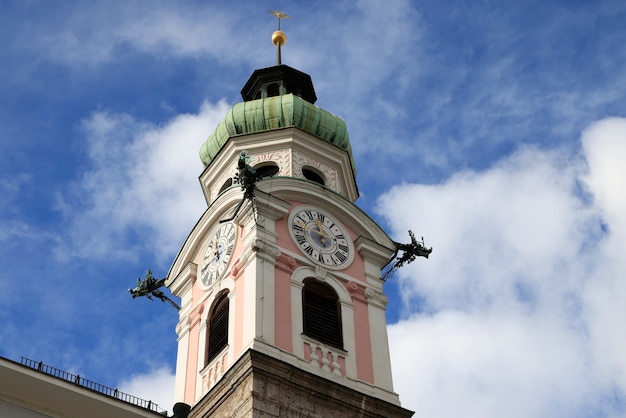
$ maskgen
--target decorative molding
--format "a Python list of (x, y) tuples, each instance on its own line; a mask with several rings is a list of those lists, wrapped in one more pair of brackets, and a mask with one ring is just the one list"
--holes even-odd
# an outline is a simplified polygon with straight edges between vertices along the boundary
[(359, 236), (355, 241), (356, 250), (365, 260), (369, 261), (381, 269), (391, 261), (395, 251), (363, 236)]
[(365, 303), (367, 300), (365, 294), (365, 290), (366, 288), (364, 286), (360, 285), (353, 281), (349, 281), (346, 286), (353, 301), (357, 300)]
[(342, 191), (338, 190), (337, 181), (337, 176), (338, 178), (337, 170), (305, 154), (294, 150), (293, 153), (293, 176), (304, 178), (302, 171), (303, 166), (310, 166), (315, 168), (321, 172), (324, 175), (326, 182), (325, 186), (339, 193)]
[(238, 259), (233, 265), (231, 269), (231, 274), (235, 280), (239, 279), (242, 275), (244, 271), (244, 261), (243, 263), (241, 259)]
[[(333, 288), (339, 297), (339, 301), (342, 305), (351, 306), (353, 302), (352, 301), (346, 285), (344, 285), (344, 279), (339, 278), (331, 274), (327, 274), (325, 281), (328, 284)], [(312, 277), (316, 277), (315, 269), (309, 265), (302, 265), (294, 270), (291, 277), (291, 285), (301, 289), (304, 285), (304, 280)], [(293, 300), (292, 301), (292, 306), (296, 306)]]
[(384, 309), (387, 305), (388, 301), (388, 297), (382, 292), (376, 290), (372, 288), (367, 288), (365, 291), (365, 296), (368, 302), (378, 305)]
[(277, 175), (282, 176), (287, 176), (291, 175), (291, 162), (289, 150), (285, 150), (273, 151), (251, 156), (250, 165), (254, 166), (266, 162), (273, 162), (277, 164), (279, 168)]
[(195, 307), (189, 315), (189, 323), (190, 327), (193, 327), (197, 325), (200, 321), (202, 317), (202, 314), (204, 310), (204, 303), (200, 303)]
[(252, 251), (259, 253), (263, 253), (271, 256), (275, 259), (281, 255), (281, 252), (279, 248), (273, 245), (266, 242), (259, 238), (255, 238), (250, 245)]
[(261, 225), (265, 225), (265, 218), (275, 221), (284, 217), (289, 211), (291, 204), (275, 197), (257, 188), (256, 193), (256, 202), (258, 215), (257, 224)]
[(328, 269), (325, 268), (320, 265), (316, 265), (315, 270), (316, 278), (320, 280), (321, 281), (325, 281), (328, 273)]
[(297, 268), (298, 264), (295, 258), (286, 254), (282, 253), (276, 260), (276, 267), (286, 272), (291, 273)]
[(191, 290), (197, 278), (197, 273), (198, 265), (192, 262), (188, 262), (179, 274), (172, 280), (171, 279), (166, 282), (166, 286), (169, 288), (173, 295), (177, 296), (182, 298), (185, 294)]
[(177, 324), (175, 328), (178, 337), (178, 341), (180, 341), (189, 331), (189, 316), (183, 316)]

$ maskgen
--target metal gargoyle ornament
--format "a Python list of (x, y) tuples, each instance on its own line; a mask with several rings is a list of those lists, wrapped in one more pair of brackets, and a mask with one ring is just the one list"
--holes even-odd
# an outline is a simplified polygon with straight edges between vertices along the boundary
[(243, 195), (242, 199), (235, 209), (231, 217), (220, 220), (220, 223), (230, 222), (236, 217), (245, 201), (248, 200), (252, 205), (253, 213), (256, 220), (256, 197), (255, 199), (256, 182), (262, 178), (256, 174), (256, 170), (250, 165), (248, 163), (250, 159), (246, 150), (240, 152), (237, 164), (237, 172), (234, 178), (234, 182), (240, 184)]
[(133, 289), (128, 289), (133, 299), (140, 297), (145, 297), (150, 300), (154, 300), (151, 297), (155, 297), (163, 302), (169, 302), (175, 309), (180, 310), (180, 307), (160, 290), (159, 290), (164, 284), (166, 279), (165, 278), (158, 280), (152, 276), (151, 270), (148, 270), (144, 279), (138, 278), (137, 281), (137, 287)]
[(397, 269), (403, 267), (403, 266), (412, 262), (418, 257), (428, 258), (433, 248), (425, 248), (423, 237), (418, 242), (411, 230), (408, 231), (411, 241), (411, 242), (407, 244), (398, 243), (394, 241), (396, 248), (396, 252), (385, 269), (381, 279), (385, 280), (393, 275)]

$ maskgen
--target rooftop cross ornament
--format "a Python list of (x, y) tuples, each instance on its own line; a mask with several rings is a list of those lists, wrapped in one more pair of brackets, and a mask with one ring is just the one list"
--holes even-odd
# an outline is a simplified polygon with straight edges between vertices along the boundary
[(175, 309), (180, 310), (180, 307), (160, 290), (159, 289), (164, 286), (165, 278), (158, 280), (152, 276), (151, 270), (148, 270), (144, 280), (142, 282), (141, 278), (137, 278), (137, 287), (133, 289), (128, 289), (133, 299), (144, 296), (150, 300), (153, 300), (152, 295), (163, 302), (169, 302)]
[(285, 18), (289, 18), (291, 17), (280, 11), (270, 11), (271, 14), (275, 15), (278, 19), (278, 30), (272, 33), (272, 42), (277, 48), (277, 61), (276, 65), (282, 65), (281, 58), (281, 46), (285, 44), (287, 38), (285, 33), (280, 30), (280, 23), (281, 19)]
[[(428, 258), (432, 251), (432, 247), (427, 249), (424, 245), (424, 241), (422, 236), (421, 242), (416, 239), (412, 231), (408, 231), (411, 241), (409, 244), (404, 244), (393, 241), (396, 247), (396, 252), (390, 261), (381, 278), (385, 280), (393, 275), (397, 269), (411, 263), (419, 256)], [(402, 254), (398, 255), (401, 250)], [(396, 261), (391, 264), (395, 260)]]

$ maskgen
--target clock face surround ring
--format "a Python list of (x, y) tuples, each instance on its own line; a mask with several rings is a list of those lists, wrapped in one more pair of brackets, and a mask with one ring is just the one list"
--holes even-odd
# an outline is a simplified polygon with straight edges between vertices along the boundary
[(292, 238), (301, 251), (309, 258), (318, 264), (330, 269), (342, 269), (351, 264), (354, 254), (351, 239), (343, 227), (331, 216), (313, 206), (300, 206), (292, 211), (289, 218), (289, 228)]
[(211, 233), (207, 241), (206, 248), (203, 254), (200, 267), (200, 275), (201, 281), (204, 286), (209, 286), (220, 278), (225, 271), (228, 265), (233, 252), (236, 240), (237, 230), (236, 226), (232, 223), (226, 223), (218, 226), (218, 228)]

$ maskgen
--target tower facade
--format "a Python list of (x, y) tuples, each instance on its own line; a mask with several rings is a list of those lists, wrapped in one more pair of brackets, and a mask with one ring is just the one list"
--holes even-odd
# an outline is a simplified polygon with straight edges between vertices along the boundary
[[(380, 272), (394, 254), (395, 244), (371, 218), (353, 203), (358, 197), (355, 168), (345, 121), (315, 105), (316, 95), (309, 76), (283, 64), (255, 71), (242, 90), (243, 103), (235, 104), (201, 148), (200, 156), (205, 168), (199, 179), (208, 206), (181, 249), (169, 273), (166, 284), (181, 301), (175, 393), (176, 400), (192, 406), (190, 417), (410, 417), (413, 413), (402, 408), (393, 387), (385, 315), (387, 299), (383, 292)], [(243, 198), (236, 170), (244, 162), (256, 172), (253, 194)]]

